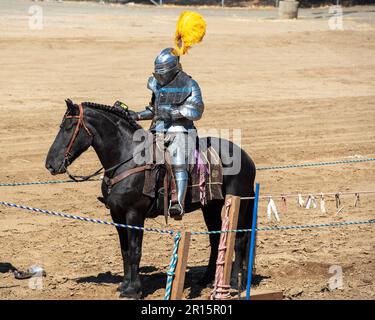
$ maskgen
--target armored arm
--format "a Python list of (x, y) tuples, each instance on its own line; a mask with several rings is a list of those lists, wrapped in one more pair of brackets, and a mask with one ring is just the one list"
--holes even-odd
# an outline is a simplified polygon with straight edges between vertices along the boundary
[(204, 105), (201, 93), (199, 86), (196, 81), (192, 80), (192, 90), (191, 94), (184, 102), (180, 107), (179, 105), (179, 114), (186, 118), (190, 120), (195, 121), (199, 120), (202, 116), (204, 109)]
[(169, 116), (170, 116), (172, 121), (185, 118), (180, 112), (180, 106), (171, 106), (171, 108)]
[(147, 106), (145, 110), (141, 111), (136, 113), (137, 118), (134, 120), (149, 120), (153, 119), (154, 114), (149, 106)]
[[(123, 108), (124, 109), (128, 111), (128, 114), (132, 119), (137, 120), (143, 120), (152, 119), (153, 115), (153, 111), (151, 106), (146, 106), (146, 110), (140, 112), (136, 112), (132, 110), (130, 110), (128, 106), (124, 103), (118, 100), (114, 103), (113, 107)], [(151, 117), (150, 115), (151, 113)]]
[(154, 115), (154, 108), (152, 104), (151, 104), (147, 106), (146, 105), (145, 110), (136, 113), (137, 117), (136, 120), (149, 120), (153, 119)]

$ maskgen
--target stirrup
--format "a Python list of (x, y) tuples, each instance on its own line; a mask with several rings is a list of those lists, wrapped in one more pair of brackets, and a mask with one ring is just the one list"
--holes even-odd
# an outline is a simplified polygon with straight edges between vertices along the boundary
[(170, 200), (169, 210), (168, 208), (168, 213), (170, 217), (176, 220), (181, 220), (184, 213), (184, 211), (183, 207), (179, 202), (175, 203), (174, 202), (173, 206)]

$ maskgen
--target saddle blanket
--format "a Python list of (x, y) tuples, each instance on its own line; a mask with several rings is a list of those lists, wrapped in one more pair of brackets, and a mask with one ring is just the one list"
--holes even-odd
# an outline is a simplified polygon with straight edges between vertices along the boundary
[[(191, 164), (189, 167), (189, 183), (185, 201), (186, 205), (200, 202), (204, 206), (208, 201), (220, 199), (219, 200), (224, 199), (222, 193), (223, 176), (222, 163), (220, 158), (216, 151), (211, 145), (201, 150), (195, 150), (195, 164)], [(163, 186), (163, 179), (167, 171), (166, 169), (166, 165), (158, 165), (152, 170), (145, 171), (145, 182), (143, 190), (143, 194), (153, 198), (158, 197), (160, 192), (164, 193)]]

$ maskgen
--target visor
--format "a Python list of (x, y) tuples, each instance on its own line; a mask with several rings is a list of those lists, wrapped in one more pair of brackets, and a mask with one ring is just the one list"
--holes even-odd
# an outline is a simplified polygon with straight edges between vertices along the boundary
[(161, 74), (154, 72), (153, 75), (157, 81), (160, 85), (164, 85), (164, 84), (168, 83), (169, 78), (170, 77), (166, 75), (168, 74)]

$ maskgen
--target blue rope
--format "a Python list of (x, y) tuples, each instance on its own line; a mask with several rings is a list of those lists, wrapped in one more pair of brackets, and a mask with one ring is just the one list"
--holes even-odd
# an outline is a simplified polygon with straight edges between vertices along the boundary
[(163, 234), (174, 234), (174, 230), (163, 230), (155, 228), (149, 228), (136, 226), (125, 224), (121, 224), (108, 221), (103, 221), (103, 220), (84, 217), (68, 214), (40, 209), (28, 206), (21, 205), (0, 201), (0, 204), (10, 207), (28, 210), (49, 215), (57, 216), (67, 218), (100, 224), (111, 225), (117, 227), (144, 231), (157, 232)]
[(167, 272), (167, 280), (166, 289), (165, 293), (164, 300), (170, 300), (170, 296), (176, 267), (178, 259), (178, 255), (177, 253), (181, 236), (181, 232), (177, 232), (174, 238), (174, 245), (172, 255), (170, 260), (169, 269)]
[[(340, 164), (361, 163), (366, 162), (375, 161), (375, 158), (365, 158), (367, 159), (362, 159), (342, 160), (327, 162), (308, 163), (302, 164), (294, 164), (286, 165), (268, 166), (258, 167), (257, 169), (258, 171), (271, 170), (277, 170), (295, 168), (311, 167), (320, 166), (333, 165)], [(48, 181), (43, 181), (11, 183), (0, 183), (0, 187), (13, 186), (41, 185), (51, 184), (68, 183), (76, 182), (73, 180), (52, 180)], [(101, 181), (100, 177), (95, 179), (91, 179), (86, 181)]]
[[(41, 181), (27, 182), (9, 183), (0, 183), (0, 187), (5, 186), (18, 186), (37, 185), (38, 185), (57, 184), (77, 182), (73, 180), (50, 180), (48, 181)], [(100, 181), (103, 179), (97, 178), (95, 179), (90, 179), (86, 181)]]
[[(312, 224), (301, 225), (287, 226), (279, 226), (269, 227), (257, 228), (254, 230), (259, 231), (270, 231), (279, 230), (302, 229), (308, 229), (326, 227), (337, 227), (351, 225), (355, 225), (368, 224), (375, 223), (375, 219), (370, 219), (372, 220), (356, 221), (336, 222), (332, 223)], [(236, 229), (238, 230), (216, 231), (209, 231), (195, 232), (191, 232), (192, 235), (201, 235), (214, 234), (218, 234), (226, 232), (250, 232), (253, 230), (251, 229)]]
[(375, 161), (375, 158), (367, 158), (365, 159), (358, 159), (346, 160), (342, 160), (327, 162), (308, 163), (302, 164), (281, 165), (277, 166), (269, 166), (259, 167), (256, 169), (260, 171), (263, 170), (270, 170), (285, 169), (294, 168), (311, 167), (318, 166), (335, 165), (340, 164), (359, 163), (366, 162)]
[[(108, 221), (103, 221), (103, 220), (84, 217), (74, 215), (51, 211), (36, 208), (28, 206), (21, 205), (0, 201), (0, 205), (32, 211), (45, 214), (89, 222), (101, 224), (110, 225), (117, 227), (161, 233), (162, 234), (169, 234), (173, 235), (175, 232), (172, 230), (165, 230), (154, 228), (149, 228), (130, 225), (124, 224), (120, 224)], [(257, 228), (256, 231), (271, 231), (278, 230), (301, 229), (307, 229), (325, 227), (337, 227), (342, 226), (353, 225), (370, 224), (375, 223), (375, 219), (370, 219), (372, 220), (354, 221), (338, 222), (317, 224), (313, 224), (285, 226), (280, 226)], [(191, 232), (192, 235), (203, 235), (216, 234), (236, 232), (251, 232), (252, 229), (238, 229), (236, 230), (228, 230), (224, 231), (220, 230), (216, 231), (209, 231)]]

